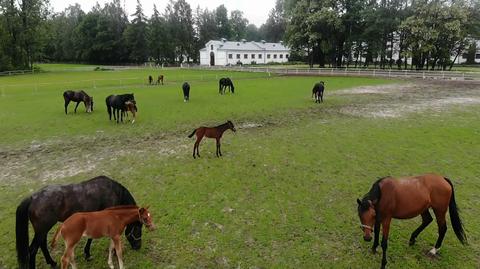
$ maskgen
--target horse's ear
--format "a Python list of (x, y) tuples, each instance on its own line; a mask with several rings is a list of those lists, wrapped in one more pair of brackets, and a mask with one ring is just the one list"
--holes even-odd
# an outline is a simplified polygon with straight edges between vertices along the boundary
[(357, 204), (360, 205), (362, 204), (360, 200), (357, 198)]

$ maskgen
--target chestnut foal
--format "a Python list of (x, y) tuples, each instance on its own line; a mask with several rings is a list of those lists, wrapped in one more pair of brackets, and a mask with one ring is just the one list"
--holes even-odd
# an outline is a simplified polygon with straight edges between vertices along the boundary
[(204, 136), (208, 138), (216, 138), (216, 157), (222, 156), (220, 145), (220, 140), (224, 132), (229, 129), (236, 133), (236, 129), (231, 121), (227, 121), (227, 122), (221, 125), (214, 127), (200, 127), (194, 130), (188, 137), (191, 138), (195, 133), (197, 138), (194, 145), (193, 154), (194, 159), (196, 155), (200, 158), (199, 149), (199, 145)]
[(120, 237), (123, 231), (128, 224), (139, 221), (152, 231), (155, 227), (150, 214), (148, 208), (140, 208), (134, 205), (121, 206), (111, 207), (101, 211), (89, 212), (79, 212), (72, 215), (68, 218), (65, 221), (57, 230), (51, 244), (52, 250), (55, 246), (57, 241), (61, 234), (64, 239), (66, 247), (64, 254), (61, 261), (61, 269), (67, 269), (70, 262), (73, 269), (77, 269), (74, 258), (74, 250), (75, 246), (83, 236), (93, 238), (110, 237), (111, 241), (109, 249), (108, 263), (110, 268), (114, 268), (112, 257), (113, 248), (115, 249), (120, 269), (123, 269), (122, 252), (121, 241)]

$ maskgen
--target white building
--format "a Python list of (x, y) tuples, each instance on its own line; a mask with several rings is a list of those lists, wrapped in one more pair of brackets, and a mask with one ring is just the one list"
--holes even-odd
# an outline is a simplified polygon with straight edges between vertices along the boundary
[(253, 42), (255, 41), (248, 42), (244, 39), (240, 41), (227, 41), (225, 38), (220, 40), (212, 40), (208, 42), (204, 48), (200, 50), (200, 65), (218, 66), (235, 65), (240, 63), (243, 64), (264, 64), (273, 62), (278, 63), (282, 63), (287, 62), (290, 55), (290, 49), (284, 46), (282, 42), (278, 43), (268, 43), (264, 41), (258, 42)]

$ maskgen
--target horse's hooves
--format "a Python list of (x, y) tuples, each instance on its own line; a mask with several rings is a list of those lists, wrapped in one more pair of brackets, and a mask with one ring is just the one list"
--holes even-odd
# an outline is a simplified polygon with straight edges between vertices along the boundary
[(60, 269), (60, 267), (58, 267), (57, 263), (53, 263), (52, 265), (51, 263), (51, 268), (54, 269)]
[(409, 242), (409, 246), (413, 246), (415, 244), (415, 240), (410, 240)]
[(88, 262), (93, 260), (92, 256), (85, 256), (85, 260)]

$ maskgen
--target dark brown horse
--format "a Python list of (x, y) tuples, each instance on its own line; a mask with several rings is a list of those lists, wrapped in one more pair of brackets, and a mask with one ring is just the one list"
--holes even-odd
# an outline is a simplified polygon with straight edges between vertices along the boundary
[(74, 251), (75, 245), (79, 242), (82, 237), (86, 237), (96, 239), (103, 237), (110, 237), (111, 241), (109, 249), (108, 262), (110, 268), (113, 268), (112, 254), (114, 249), (117, 257), (120, 269), (123, 269), (122, 249), (120, 236), (127, 225), (136, 222), (141, 222), (152, 231), (155, 228), (151, 216), (147, 208), (140, 208), (134, 205), (127, 205), (108, 208), (104, 210), (92, 212), (79, 212), (72, 215), (60, 225), (55, 234), (51, 243), (52, 250), (55, 248), (56, 242), (61, 235), (64, 239), (66, 245), (64, 254), (61, 260), (61, 269), (67, 269), (69, 264), (76, 268), (74, 257)]
[(228, 87), (230, 92), (233, 93), (235, 89), (233, 83), (231, 79), (227, 77), (228, 78), (221, 78), (219, 81), (219, 93), (223, 95), (224, 94), (226, 93), (226, 88)]
[(159, 75), (157, 79), (156, 85), (157, 83), (157, 85), (160, 84), (160, 81), (163, 86), (164, 84), (164, 76), (163, 75)]
[(323, 81), (319, 81), (321, 82), (315, 84), (312, 90), (312, 98), (314, 98), (316, 104), (317, 103), (323, 102), (323, 97), (325, 86), (324, 88), (324, 83)]
[(90, 97), (87, 93), (82, 90), (77, 92), (69, 90), (68, 90), (63, 93), (64, 101), (65, 101), (64, 105), (65, 109), (65, 114), (67, 114), (67, 108), (70, 102), (76, 102), (76, 104), (74, 112), (76, 113), (78, 106), (80, 102), (83, 102), (86, 108), (86, 112), (88, 113), (93, 112), (93, 97)]
[(197, 153), (197, 156), (200, 157), (199, 150), (199, 145), (204, 136), (208, 138), (216, 138), (216, 157), (222, 156), (220, 145), (220, 140), (224, 132), (229, 129), (236, 133), (236, 129), (231, 121), (227, 121), (227, 122), (221, 125), (214, 127), (200, 127), (194, 130), (188, 137), (191, 138), (195, 133), (197, 138), (197, 139), (194, 145), (193, 153), (193, 157), (196, 158), (195, 153)]
[(454, 232), (462, 244), (466, 244), (467, 241), (459, 214), (458, 208), (456, 204), (453, 185), (449, 179), (435, 174), (427, 174), (425, 175), (395, 179), (391, 177), (387, 177), (377, 180), (372, 186), (369, 192), (364, 196), (362, 200), (357, 199), (358, 207), (358, 214), (360, 219), (365, 241), (372, 241), (371, 233), (374, 232), (374, 240), (372, 251), (375, 253), (379, 243), (379, 235), (381, 225), (382, 227), (382, 240), (381, 244), (383, 253), (381, 268), (385, 268), (387, 262), (386, 255), (391, 218), (402, 219), (409, 219), (421, 215), (422, 217), (422, 223), (411, 235), (409, 242), (413, 245), (418, 235), (431, 223), (433, 219), (429, 211), (430, 207), (433, 211), (437, 221), (439, 235), (435, 245), (428, 254), (436, 255), (441, 246), (443, 240), (447, 230), (446, 219), (446, 213), (449, 209), (450, 218)]

